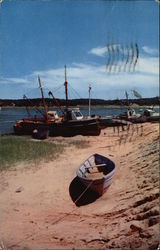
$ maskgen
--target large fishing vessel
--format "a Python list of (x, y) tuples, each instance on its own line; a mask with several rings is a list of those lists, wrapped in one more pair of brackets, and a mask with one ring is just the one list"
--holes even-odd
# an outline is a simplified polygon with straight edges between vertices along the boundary
[(20, 120), (15, 123), (14, 128), (15, 133), (21, 135), (28, 134), (32, 134), (36, 130), (39, 135), (44, 134), (45, 130), (48, 135), (50, 136), (64, 136), (68, 137), (78, 135), (82, 135), (87, 136), (91, 135), (93, 136), (97, 136), (100, 134), (101, 130), (99, 123), (99, 118), (84, 117), (80, 111), (79, 108), (70, 108), (68, 104), (68, 92), (67, 83), (68, 85), (65, 65), (65, 88), (66, 104), (65, 109), (62, 109), (60, 105), (56, 99), (50, 91), (49, 93), (53, 98), (56, 103), (57, 106), (63, 114), (60, 117), (54, 110), (53, 112), (47, 111), (47, 109), (42, 86), (39, 75), (38, 77), (39, 85), (41, 92), (43, 103), (45, 114), (43, 117), (39, 118), (34, 117), (30, 118), (25, 118)]

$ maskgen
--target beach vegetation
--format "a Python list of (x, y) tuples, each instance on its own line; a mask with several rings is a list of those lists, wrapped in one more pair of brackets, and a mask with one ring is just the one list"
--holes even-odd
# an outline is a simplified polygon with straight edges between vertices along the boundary
[(70, 147), (73, 146), (77, 148), (77, 149), (87, 147), (87, 142), (83, 140), (72, 140), (71, 138), (68, 140), (63, 140), (54, 139), (42, 141), (40, 140), (35, 140), (33, 139), (29, 136), (20, 136), (8, 135), (10, 136), (5, 135), (0, 137), (0, 171), (7, 169), (12, 166), (14, 166), (18, 163), (24, 162), (25, 163), (37, 164), (41, 161), (47, 162), (58, 158), (64, 151), (66, 147)]
[(29, 137), (8, 136), (1, 136), (0, 141), (0, 170), (3, 170), (18, 163), (23, 162), (30, 162), (37, 163), (42, 160), (47, 161), (51, 160), (55, 158), (64, 151), (64, 147), (65, 147), (63, 144), (49, 143), (47, 141), (33, 140)]

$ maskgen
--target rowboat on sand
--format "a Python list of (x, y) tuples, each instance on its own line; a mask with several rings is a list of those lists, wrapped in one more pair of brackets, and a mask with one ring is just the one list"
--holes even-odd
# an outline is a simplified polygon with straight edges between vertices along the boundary
[(99, 194), (99, 196), (103, 195), (103, 194), (109, 186), (111, 184), (113, 177), (115, 173), (115, 165), (113, 161), (106, 157), (96, 153), (92, 155), (86, 160), (82, 163), (77, 172), (77, 175), (81, 182), (87, 187)]

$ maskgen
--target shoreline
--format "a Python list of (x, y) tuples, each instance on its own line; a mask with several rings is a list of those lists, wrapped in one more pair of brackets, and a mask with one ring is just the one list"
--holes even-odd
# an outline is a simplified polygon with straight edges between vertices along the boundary
[[(92, 105), (92, 107), (101, 108), (112, 108), (110, 109), (118, 108), (116, 109), (128, 108), (128, 106), (126, 105), (121, 105), (123, 106), (117, 105), (102, 105), (98, 104), (96, 105)], [(153, 106), (155, 107), (153, 108), (157, 108), (156, 109), (160, 107), (159, 105), (142, 105), (134, 104), (136, 105), (132, 104), (134, 105), (130, 105), (130, 107), (135, 108), (149, 108)], [(0, 110), (7, 108), (20, 109), (22, 108), (23, 110), (26, 106), (6, 106), (1, 106), (2, 109)], [(81, 108), (85, 107), (83, 108), (88, 108), (88, 105), (73, 105), (75, 106), (70, 105), (70, 108), (74, 108), (78, 107)], [(36, 107), (38, 106), (27, 106), (29, 109), (34, 109), (34, 107), (38, 108)], [(53, 105), (54, 106), (50, 106), (47, 108), (54, 108), (59, 109)], [(39, 106), (37, 107), (40, 109), (44, 109), (44, 107), (43, 106)], [(65, 106), (60, 106), (63, 108), (65, 108)]]

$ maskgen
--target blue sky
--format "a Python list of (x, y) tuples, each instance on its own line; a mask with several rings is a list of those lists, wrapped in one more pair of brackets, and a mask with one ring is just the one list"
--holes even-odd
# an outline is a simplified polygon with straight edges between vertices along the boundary
[[(112, 99), (119, 98), (124, 98), (125, 89), (129, 92), (129, 96), (133, 97), (130, 90), (135, 89), (140, 92), (143, 97), (151, 97), (159, 95), (159, 68), (158, 11), (158, 4), (155, 0), (133, 1), (119, 1), (115, 0), (109, 1), (97, 0), (25, 0), (4, 0), (0, 8), (0, 87), (0, 98), (22, 98), (25, 93), (29, 98), (41, 96), (38, 87), (37, 75), (39, 74), (46, 93), (51, 89), (57, 98), (64, 98), (64, 65), (67, 64), (67, 73), (68, 81), (72, 88), (68, 90), (70, 98), (88, 97), (88, 87), (90, 83), (92, 87), (92, 98)], [(134, 71), (126, 69), (124, 72), (124, 64), (121, 58), (117, 63), (118, 67), (122, 65), (120, 73), (117, 69), (114, 73), (114, 64), (110, 72), (106, 66), (109, 59), (109, 48), (119, 48), (119, 53), (122, 45), (124, 49), (125, 59), (128, 47), (131, 53), (131, 45), (135, 47), (136, 42), (138, 44), (139, 52), (139, 57)], [(116, 49), (114, 49), (114, 56), (116, 57)]]

